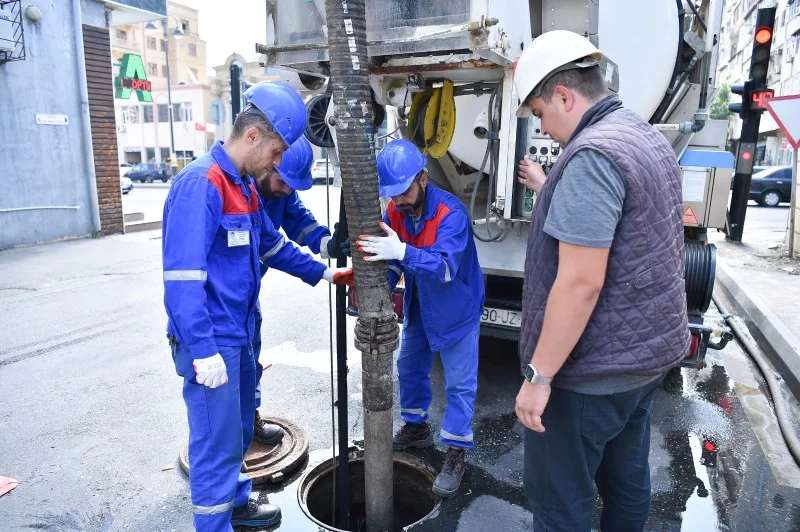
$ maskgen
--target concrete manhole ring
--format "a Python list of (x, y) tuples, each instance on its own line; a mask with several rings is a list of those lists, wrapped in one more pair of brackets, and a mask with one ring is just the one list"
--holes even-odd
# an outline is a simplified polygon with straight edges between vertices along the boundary
[[(283, 428), (285, 435), (279, 444), (269, 446), (253, 441), (245, 457), (245, 468), (243, 473), (249, 477), (254, 485), (270, 483), (281, 483), (294, 471), (302, 465), (308, 456), (308, 443), (307, 436), (304, 430), (294, 423), (284, 418), (272, 416), (264, 416), (262, 413), (261, 418), (266, 422), (278, 425)], [(184, 442), (179, 457), (180, 468), (189, 476), (190, 470), (188, 454), (188, 442)]]

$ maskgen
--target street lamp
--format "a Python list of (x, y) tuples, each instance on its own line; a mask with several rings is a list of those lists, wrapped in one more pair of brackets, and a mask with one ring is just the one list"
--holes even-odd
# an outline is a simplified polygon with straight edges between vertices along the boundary
[[(173, 122), (170, 80), (169, 45), (169, 40), (167, 32), (167, 18), (163, 18), (161, 23), (165, 45), (167, 83), (168, 101), (168, 116), (169, 120), (171, 149), (170, 154), (170, 167), (173, 177), (176, 173), (177, 165), (175, 150)], [(185, 34), (180, 25), (176, 25), (170, 33), (174, 38), (178, 39), (184, 36)], [(145, 29), (151, 30), (158, 29), (157, 25), (152, 20), (145, 25)]]

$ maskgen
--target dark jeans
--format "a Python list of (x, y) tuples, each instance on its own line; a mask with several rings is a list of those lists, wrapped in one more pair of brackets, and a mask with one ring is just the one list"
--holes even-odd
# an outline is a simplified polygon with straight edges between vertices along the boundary
[(535, 532), (549, 531), (586, 532), (591, 530), (596, 487), (603, 501), (601, 531), (642, 531), (649, 515), (651, 493), (648, 457), (650, 441), (650, 416), (652, 395), (662, 382), (661, 378), (645, 386), (628, 392), (610, 395), (585, 395), (553, 387), (549, 402), (543, 414), (544, 434), (525, 429), (524, 487), (532, 508)]

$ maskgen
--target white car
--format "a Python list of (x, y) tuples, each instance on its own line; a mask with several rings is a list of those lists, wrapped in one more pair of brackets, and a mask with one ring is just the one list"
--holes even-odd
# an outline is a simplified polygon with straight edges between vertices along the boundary
[[(325, 184), (326, 172), (326, 159), (316, 159), (312, 165), (311, 170), (312, 178), (314, 184)], [(333, 184), (334, 180), (334, 170), (332, 164), (328, 163), (327, 168), (327, 173), (329, 184)]]
[(124, 176), (120, 176), (121, 184), (121, 190), (122, 194), (128, 194), (133, 188), (133, 184), (132, 180), (128, 177)]

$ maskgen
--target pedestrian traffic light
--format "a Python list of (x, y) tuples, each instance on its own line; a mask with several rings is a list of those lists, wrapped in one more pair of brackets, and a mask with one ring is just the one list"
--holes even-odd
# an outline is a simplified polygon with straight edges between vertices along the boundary
[(736, 174), (751, 174), (754, 162), (756, 143), (754, 142), (740, 142), (736, 160)]

